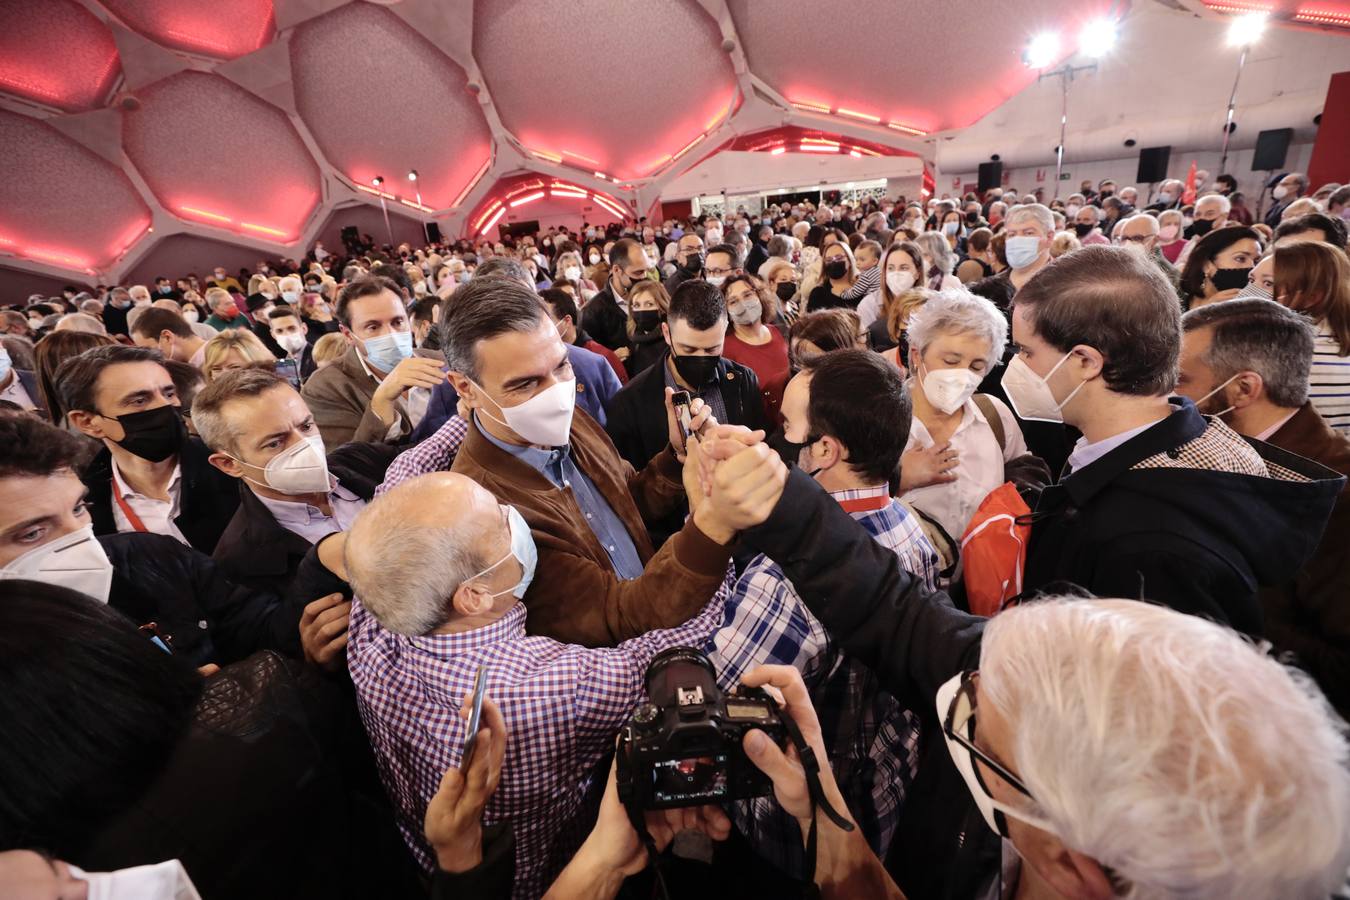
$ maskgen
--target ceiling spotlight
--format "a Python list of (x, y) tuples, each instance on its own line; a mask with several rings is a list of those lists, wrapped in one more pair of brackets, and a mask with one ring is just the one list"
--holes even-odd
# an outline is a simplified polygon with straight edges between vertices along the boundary
[(1102, 18), (1088, 23), (1080, 33), (1079, 44), (1079, 50), (1086, 55), (1092, 57), (1100, 57), (1110, 52), (1116, 42), (1117, 34), (1117, 26), (1115, 21), (1109, 18)]
[(407, 176), (408, 180), (413, 182), (417, 181), (418, 177), (418, 172), (414, 169), (409, 171)]
[(376, 176), (372, 179), (371, 184), (376, 187), (379, 187), (383, 184), (384, 180), (382, 176)]
[(1228, 29), (1227, 42), (1229, 46), (1238, 47), (1249, 46), (1260, 38), (1266, 26), (1268, 15), (1263, 12), (1256, 12), (1234, 17)]
[(1024, 63), (1030, 68), (1039, 69), (1050, 65), (1056, 60), (1060, 47), (1060, 39), (1058, 34), (1053, 32), (1046, 32), (1032, 38), (1023, 54)]

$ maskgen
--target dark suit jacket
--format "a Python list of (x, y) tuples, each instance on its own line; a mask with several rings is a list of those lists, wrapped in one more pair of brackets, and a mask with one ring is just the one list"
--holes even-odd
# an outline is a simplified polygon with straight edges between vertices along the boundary
[(595, 340), (612, 350), (628, 346), (627, 323), (627, 314), (619, 307), (611, 286), (607, 285), (588, 301), (582, 311), (582, 328)]
[[(198, 438), (189, 437), (179, 453), (181, 472), (179, 514), (173, 522), (192, 547), (206, 554), (211, 554), (239, 504), (238, 490), (234, 479), (218, 470), (208, 462), (209, 450)], [(89, 508), (96, 535), (118, 533), (113, 509), (111, 453), (105, 446), (87, 466), (82, 478), (89, 492)]]
[[(232, 582), (284, 596), (288, 594), (301, 562), (311, 545), (308, 541), (278, 524), (272, 513), (247, 484), (239, 480), (239, 506), (217, 545), (213, 557)], [(376, 443), (350, 443), (328, 455), (329, 469), (341, 485), (367, 502), (371, 499), (387, 468), (399, 451), (398, 446)]]
[(35, 373), (29, 370), (14, 368), (13, 372), (43, 418), (50, 420), (50, 412), (45, 403), (39, 388)]
[[(1350, 487), (1341, 491), (1316, 551), (1292, 582), (1260, 591), (1267, 636), (1278, 650), (1293, 652), (1302, 666), (1311, 673), (1341, 715), (1350, 717), (1350, 552)], [(1310, 403), (1306, 403), (1294, 416), (1270, 437), (1269, 443), (1313, 461), (1350, 477), (1350, 439), (1329, 427)]]

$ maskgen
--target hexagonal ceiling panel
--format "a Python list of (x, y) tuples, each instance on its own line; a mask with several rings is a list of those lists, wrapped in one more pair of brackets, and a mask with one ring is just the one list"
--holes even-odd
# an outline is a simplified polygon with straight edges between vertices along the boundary
[[(527, 148), (622, 179), (641, 177), (658, 168), (725, 117), (737, 101), (737, 84), (729, 56), (721, 50), (722, 37), (715, 22), (692, 0), (479, 0), (475, 3), (473, 49), (502, 122)], [(528, 22), (555, 24), (524, 28)]]
[[(1069, 31), (1108, 10), (1104, 0), (1024, 0), (1011, 4), (993, 4), (976, 0), (956, 0), (944, 3), (879, 3), (846, 15), (835, 6), (811, 0), (726, 0), (751, 70), (789, 101), (835, 110), (835, 114), (867, 123), (896, 122), (929, 132), (967, 126), (1035, 80), (1036, 73), (1022, 65), (1020, 55), (1029, 37), (1050, 27)], [(859, 78), (857, 66), (841, 65), (840, 48), (846, 48), (850, 59), (865, 61), (867, 78)], [(960, 35), (958, 54), (951, 42), (918, 36)]]
[(416, 170), (423, 203), (436, 209), (452, 206), (481, 175), (491, 158), (492, 137), (476, 97), (467, 90), (467, 73), (421, 35), (387, 9), (358, 2), (302, 24), (291, 38), (292, 73), (297, 108), (327, 159), (355, 183), (368, 186), (376, 175), (387, 179), (386, 188), (411, 199), (415, 188), (405, 180), (409, 170)]
[(271, 41), (275, 33), (275, 18), (272, 0), (101, 0), (102, 4), (130, 28), (169, 48), (220, 59), (231, 59), (253, 52)]
[(180, 218), (239, 232), (253, 237), (284, 242), (295, 239), (323, 194), (320, 170), (285, 113), (217, 75), (188, 71), (172, 76), (137, 92), (141, 108), (124, 113), (123, 143), (126, 152), (160, 202)]
[(45, 123), (13, 113), (0, 110), (0, 158), (5, 161), (6, 178), (0, 179), (0, 253), (76, 269), (95, 267), (111, 261), (144, 233), (151, 220), (151, 212), (126, 176), (114, 166)]
[(86, 111), (98, 105), (107, 95), (119, 72), (119, 57), (112, 34), (106, 25), (74, 0), (45, 0), (37, 4), (30, 0), (0, 0), (0, 89), (35, 102), (69, 112)]

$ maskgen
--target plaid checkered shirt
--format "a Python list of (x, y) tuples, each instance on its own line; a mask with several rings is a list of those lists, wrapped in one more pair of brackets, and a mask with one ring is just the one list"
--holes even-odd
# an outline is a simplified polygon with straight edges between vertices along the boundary
[(613, 749), (616, 734), (643, 696), (647, 664), (658, 652), (672, 646), (702, 646), (720, 622), (732, 581), (728, 579), (698, 615), (678, 628), (650, 632), (611, 648), (589, 648), (525, 634), (526, 608), (519, 602), (498, 621), (466, 632), (406, 637), (385, 631), (357, 599), (352, 603), (347, 662), (357, 693), (359, 711), (372, 744), (383, 784), (394, 806), (399, 828), (424, 871), (434, 871), (434, 856), (422, 833), (426, 808), (447, 769), (460, 763), (467, 725), (458, 713), (464, 696), (471, 690), (479, 664), (486, 668), (487, 692), (501, 708), (509, 736), (501, 779), (484, 812), (485, 825), (510, 820), (517, 844), (513, 899), (540, 897), (585, 838), (582, 811), (593, 784), (602, 789), (604, 772), (595, 783), (595, 766)]
[[(778, 564), (761, 554), (748, 565), (727, 602), (724, 623), (705, 647), (717, 668), (720, 685), (725, 691), (738, 683), (744, 674), (760, 664), (791, 664), (802, 671), (819, 717), (830, 762), (845, 801), (875, 853), (884, 860), (895, 830), (899, 807), (918, 767), (918, 718), (881, 688), (871, 670), (840, 652), (820, 622), (808, 610)], [(914, 518), (899, 501), (889, 499), (885, 487), (834, 492), (830, 495), (848, 507), (850, 501), (885, 503), (878, 508), (850, 513), (876, 540), (897, 555), (902, 568), (922, 579), (927, 588), (934, 589), (939, 570), (939, 559)], [(771, 796), (737, 804), (733, 811), (736, 823), (760, 855), (799, 879), (805, 875), (805, 857), (799, 828)]]
[(384, 480), (374, 493), (377, 497), (403, 482), (431, 472), (449, 471), (468, 432), (469, 423), (458, 415), (452, 415), (434, 434), (415, 446), (399, 454), (387, 469)]

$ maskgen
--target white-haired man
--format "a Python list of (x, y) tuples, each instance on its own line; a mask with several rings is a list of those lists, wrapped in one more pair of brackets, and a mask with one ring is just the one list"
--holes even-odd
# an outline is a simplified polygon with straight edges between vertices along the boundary
[(972, 292), (989, 299), (1005, 311), (1009, 308), (1017, 291), (1050, 262), (1050, 246), (1055, 230), (1055, 221), (1049, 208), (1041, 204), (1032, 203), (1013, 207), (1008, 213), (1003, 230), (1006, 236), (1005, 253), (1010, 268), (974, 283), (971, 287)]
[(1213, 230), (1223, 227), (1228, 224), (1228, 217), (1231, 210), (1231, 201), (1223, 194), (1211, 194), (1199, 199), (1196, 203), (1191, 226), (1187, 228), (1184, 234), (1189, 240), (1176, 260), (1176, 267), (1179, 271), (1184, 268), (1190, 253), (1199, 239)]
[[(1342, 728), (1317, 690), (1241, 636), (1206, 619), (1138, 601), (1061, 599), (1019, 606), (987, 620), (958, 611), (942, 593), (931, 593), (801, 471), (785, 472), (781, 461), (729, 441), (700, 451), (723, 462), (706, 468), (703, 477), (747, 547), (779, 560), (806, 604), (844, 648), (868, 664), (902, 704), (925, 710), (924, 727), (945, 739), (930, 743), (896, 841), (887, 865), (909, 896), (1089, 900), (1126, 896), (1157, 898), (1321, 898), (1343, 883), (1350, 858), (1350, 754)], [(880, 863), (856, 852), (846, 868), (859, 883), (872, 882)], [(787, 764), (773, 753), (751, 757), (773, 777)], [(819, 818), (821, 847), (834, 847), (840, 834)]]

